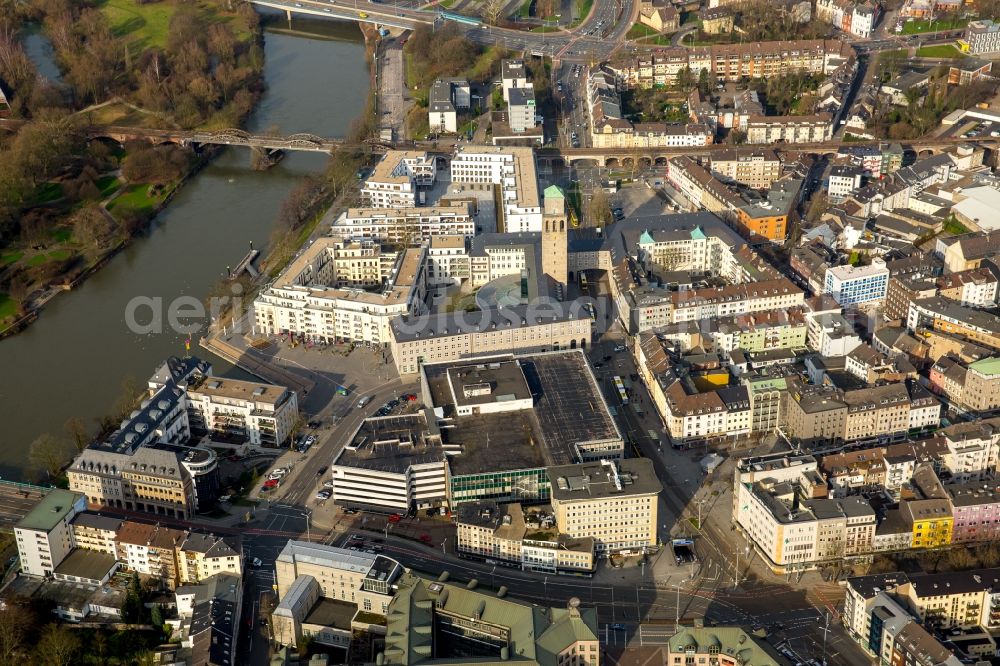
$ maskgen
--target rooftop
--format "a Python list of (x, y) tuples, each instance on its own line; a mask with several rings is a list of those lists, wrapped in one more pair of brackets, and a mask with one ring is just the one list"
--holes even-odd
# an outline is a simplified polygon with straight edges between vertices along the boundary
[[(82, 510), (85, 506), (85, 497), (81, 494), (61, 489), (52, 489), (38, 502), (34, 506), (28, 514), (16, 524), (15, 528), (49, 533), (65, 519), (74, 510)], [(79, 506), (74, 509), (74, 504)]]
[(551, 467), (547, 470), (552, 489), (553, 501), (573, 501), (636, 495), (656, 494), (662, 489), (662, 485), (656, 477), (651, 460), (644, 458), (634, 458), (618, 461), (607, 461)]
[(102, 581), (109, 573), (118, 561), (116, 557), (108, 553), (81, 548), (74, 548), (55, 569), (54, 574), (79, 579), (83, 582), (92, 581)]

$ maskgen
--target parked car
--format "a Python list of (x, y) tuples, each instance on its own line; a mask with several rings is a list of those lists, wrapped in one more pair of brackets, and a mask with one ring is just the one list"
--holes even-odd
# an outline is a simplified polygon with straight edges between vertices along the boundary
[(328, 499), (332, 496), (332, 489), (323, 489), (316, 494), (316, 499), (319, 500), (324, 501)]
[(393, 514), (389, 516), (388, 520), (392, 523), (396, 523), (400, 522), (401, 518), (402, 517), (398, 514)]
[(254, 567), (258, 567), (262, 566), (263, 562), (258, 558), (256, 556), (252, 561), (252, 566)]
[(323, 486), (326, 488), (333, 488), (334, 486), (334, 482), (332, 479), (324, 482)]
[(372, 397), (370, 396), (365, 396), (360, 399), (357, 404), (358, 409), (359, 408), (363, 408), (371, 401)]
[(614, 351), (617, 353), (626, 351), (626, 346), (622, 344), (621, 344), (614, 346)]
[(327, 466), (323, 466), (317, 470), (317, 476), (321, 476), (327, 472), (328, 468)]
[(274, 489), (278, 487), (279, 483), (278, 479), (270, 479), (264, 483), (261, 489), (261, 492), (266, 492)]

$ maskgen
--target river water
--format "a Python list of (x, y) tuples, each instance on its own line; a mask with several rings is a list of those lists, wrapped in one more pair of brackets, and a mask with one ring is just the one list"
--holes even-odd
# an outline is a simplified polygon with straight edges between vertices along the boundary
[[(165, 308), (180, 295), (203, 299), (229, 266), (235, 266), (252, 242), (263, 251), (282, 201), (303, 176), (324, 169), (326, 156), (294, 152), (267, 172), (252, 171), (248, 149), (230, 148), (194, 177), (155, 220), (151, 229), (76, 290), (56, 297), (46, 306), (38, 320), (21, 333), (0, 342), (0, 477), (26, 478), (28, 444), (43, 431), (62, 436), (66, 420), (77, 415), (93, 426), (96, 418), (111, 411), (127, 377), (143, 384), (159, 363), (170, 354), (183, 355), (186, 335), (165, 330), (158, 334), (136, 334), (127, 329), (125, 315), (127, 304), (136, 297), (161, 298)], [(268, 89), (246, 128), (253, 130), (277, 129), (284, 133), (305, 132), (331, 137), (342, 136), (363, 109), (369, 84), (363, 39), (357, 25), (317, 20), (296, 20), (290, 31), (283, 20), (268, 27), (265, 33), (265, 73)], [(43, 35), (29, 32), (30, 52), (48, 76), (55, 70)], [(218, 358), (210, 357), (219, 374), (240, 374)]]

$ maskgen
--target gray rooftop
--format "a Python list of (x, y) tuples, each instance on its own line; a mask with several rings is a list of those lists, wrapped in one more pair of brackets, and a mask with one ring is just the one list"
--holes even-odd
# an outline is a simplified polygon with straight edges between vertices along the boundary
[(655, 474), (652, 462), (645, 458), (633, 458), (614, 462), (593, 462), (580, 465), (567, 465), (551, 467), (547, 470), (553, 499), (560, 501), (568, 501), (651, 494), (657, 494), (663, 486)]

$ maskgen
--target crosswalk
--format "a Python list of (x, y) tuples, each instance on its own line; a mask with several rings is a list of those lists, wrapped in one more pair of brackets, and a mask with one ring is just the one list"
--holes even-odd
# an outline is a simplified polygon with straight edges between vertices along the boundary
[(651, 646), (664, 646), (668, 644), (670, 637), (676, 633), (675, 625), (671, 624), (643, 624), (639, 625), (618, 623), (606, 623), (600, 629), (602, 643), (607, 646), (626, 646), (630, 647)]

